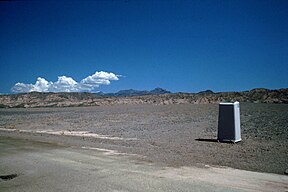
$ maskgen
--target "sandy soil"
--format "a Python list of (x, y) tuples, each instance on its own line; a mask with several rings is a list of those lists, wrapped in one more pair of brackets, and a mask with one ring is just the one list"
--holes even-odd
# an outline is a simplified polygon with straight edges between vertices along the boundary
[(259, 104), (241, 103), (241, 122), (242, 142), (236, 144), (224, 143), (219, 143), (215, 140), (217, 136), (218, 105), (212, 104), (158, 105), (128, 105), (112, 106), (65, 108), (6, 109), (0, 109), (0, 135), (60, 143), (71, 145), (109, 149), (128, 154), (138, 154), (137, 158), (145, 161), (172, 167), (189, 166), (205, 167), (205, 165), (218, 166), (225, 166), (245, 170), (283, 174), (288, 167), (288, 105), (280, 104)]

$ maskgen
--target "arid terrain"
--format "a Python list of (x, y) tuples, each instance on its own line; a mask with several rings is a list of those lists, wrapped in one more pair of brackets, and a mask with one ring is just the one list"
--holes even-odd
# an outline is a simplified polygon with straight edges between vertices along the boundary
[(269, 90), (262, 88), (253, 89), (249, 91), (235, 92), (221, 92), (215, 93), (210, 90), (203, 91), (198, 93), (170, 93), (162, 88), (157, 88), (149, 92), (144, 91), (126, 90), (112, 94), (82, 93), (45, 93), (35, 92), (18, 94), (0, 95), (0, 108), (24, 108), (47, 107), (58, 107), (93, 106), (110, 106), (115, 105), (138, 104), (169, 105), (167, 104), (202, 104), (217, 103), (225, 101), (233, 101), (257, 103), (269, 103), (288, 104), (288, 89)]
[(135, 155), (138, 160), (171, 167), (190, 166), (204, 167), (209, 166), (225, 166), (240, 169), (281, 174), (288, 168), (288, 105), (284, 104), (240, 103), (242, 141), (236, 144), (228, 143), (220, 143), (216, 142), (217, 134), (218, 104), (179, 104), (161, 105), (141, 104), (119, 105), (107, 106), (40, 108), (7, 108), (0, 109), (0, 136), (5, 136), (56, 143), (72, 146), (102, 148)]

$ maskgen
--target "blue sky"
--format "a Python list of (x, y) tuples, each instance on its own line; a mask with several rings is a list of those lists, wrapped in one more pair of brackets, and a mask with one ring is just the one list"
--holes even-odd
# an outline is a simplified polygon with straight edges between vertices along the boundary
[[(48, 82), (49, 86), (63, 85), (68, 81), (79, 87), (90, 78), (89, 91), (115, 92), (124, 89), (152, 90), (156, 87), (162, 87), (174, 92), (196, 92), (208, 89), (215, 91), (238, 91), (247, 90), (258, 87), (273, 89), (288, 87), (288, 1), (267, 0), (255, 1), (227, 1), (184, 0), (174, 1), (165, 0), (161, 1), (123, 0), (103, 1), (14, 1), (0, 2), (0, 93), (11, 93), (11, 88), (17, 83), (21, 83), (25, 86), (36, 86), (35, 82), (40, 77)], [(111, 79), (107, 78), (105, 74), (116, 75)]]

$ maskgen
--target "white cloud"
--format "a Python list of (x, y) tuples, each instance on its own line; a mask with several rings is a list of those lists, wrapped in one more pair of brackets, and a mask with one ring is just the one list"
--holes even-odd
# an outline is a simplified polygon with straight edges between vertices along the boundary
[(117, 76), (118, 75), (114, 75), (116, 74), (101, 71), (99, 72), (97, 72), (91, 76), (94, 77), (92, 78), (99, 79), (114, 80), (119, 80)]
[(110, 81), (106, 79), (100, 79), (94, 78), (91, 76), (89, 76), (79, 82), (82, 84), (87, 84), (91, 85), (96, 84), (100, 84), (109, 85), (110, 83)]
[(49, 82), (43, 78), (39, 77), (38, 77), (36, 82), (31, 91), (43, 92), (47, 92), (49, 89), (51, 85), (52, 84), (54, 83), (50, 82)]
[(82, 91), (78, 89), (78, 84), (75, 80), (70, 77), (63, 76), (59, 76), (57, 81), (51, 84), (51, 85), (48, 90), (51, 92), (75, 92)]
[(78, 83), (73, 78), (64, 76), (59, 76), (57, 81), (55, 82), (49, 82), (45, 79), (40, 77), (38, 77), (36, 82), (34, 83), (36, 84), (26, 84), (18, 82), (11, 88), (12, 92), (20, 93), (21, 92), (30, 92), (34, 91), (41, 92), (76, 92), (87, 91), (89, 92), (94, 90), (94, 89), (99, 87), (99, 85), (109, 85), (111, 80), (119, 80), (120, 75), (115, 75), (114, 73), (110, 73), (101, 71), (100, 72), (96, 72), (96, 73), (83, 79)]
[(34, 86), (35, 85), (29, 84), (19, 83), (19, 82), (17, 83), (13, 86), (11, 90), (12, 90), (12, 92), (20, 93), (21, 92), (31, 92), (33, 90)]
[(96, 72), (96, 73), (83, 79), (80, 83), (86, 85), (91, 85), (98, 84), (109, 85), (111, 80), (119, 80), (118, 76), (112, 73), (111, 73), (100, 71), (101, 72)]

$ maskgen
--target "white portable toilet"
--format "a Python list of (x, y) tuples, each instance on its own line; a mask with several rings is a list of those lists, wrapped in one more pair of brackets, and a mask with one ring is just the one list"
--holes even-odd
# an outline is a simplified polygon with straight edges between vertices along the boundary
[(237, 142), (241, 141), (240, 119), (240, 107), (239, 102), (229, 103), (224, 102), (219, 104), (219, 109), (218, 128), (218, 141), (226, 141)]

